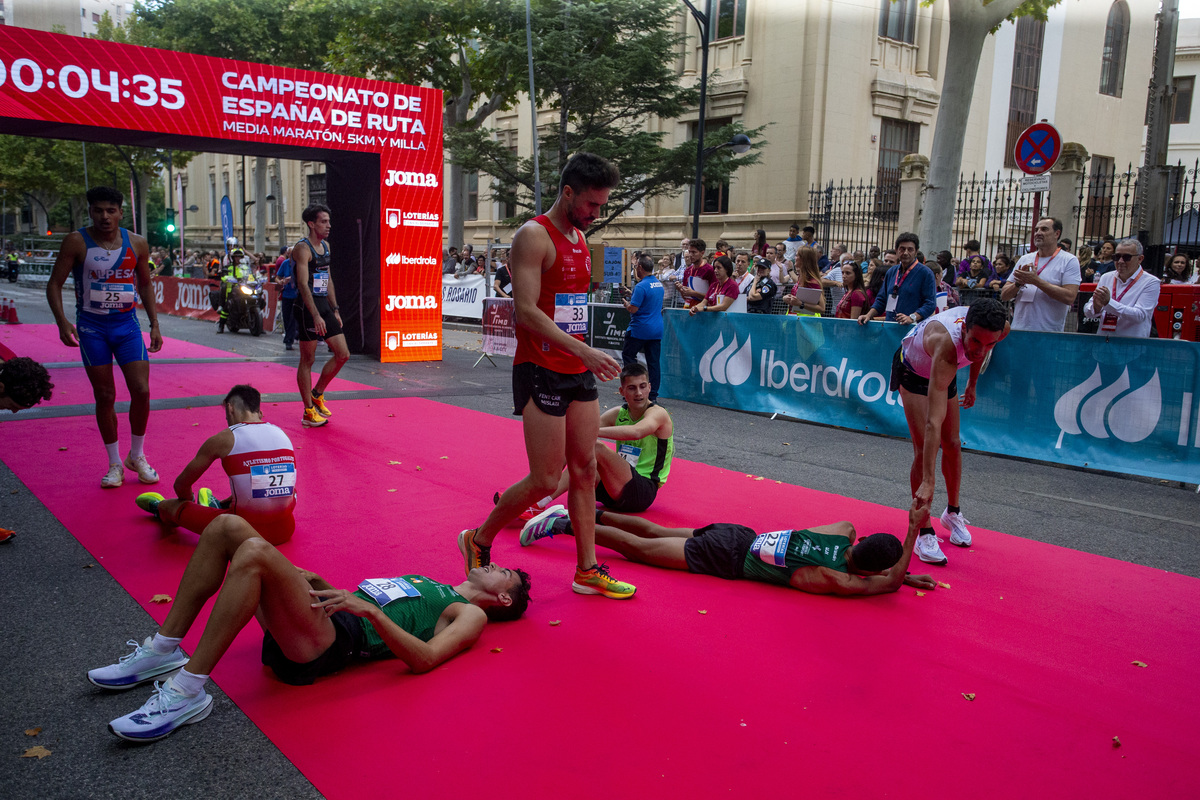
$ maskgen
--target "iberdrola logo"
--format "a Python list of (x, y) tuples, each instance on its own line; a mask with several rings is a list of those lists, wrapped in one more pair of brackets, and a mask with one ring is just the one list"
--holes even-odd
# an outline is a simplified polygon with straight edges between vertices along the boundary
[(1056, 403), (1054, 411), (1055, 422), (1061, 429), (1055, 449), (1061, 448), (1065, 434), (1078, 435), (1085, 432), (1096, 439), (1106, 439), (1111, 435), (1124, 443), (1135, 443), (1147, 438), (1157, 426), (1161, 415), (1161, 389), (1157, 368), (1148, 382), (1131, 392), (1128, 368), (1123, 371), (1119, 379), (1105, 388), (1098, 364), (1091, 377), (1064, 394)]
[(736, 333), (731, 343), (726, 347), (721, 333), (714, 345), (705, 352), (699, 363), (699, 373), (702, 380), (702, 395), (707, 382), (713, 382), (735, 386), (741, 385), (747, 380), (752, 370), (753, 362), (751, 347), (751, 339), (749, 334), (739, 350)]

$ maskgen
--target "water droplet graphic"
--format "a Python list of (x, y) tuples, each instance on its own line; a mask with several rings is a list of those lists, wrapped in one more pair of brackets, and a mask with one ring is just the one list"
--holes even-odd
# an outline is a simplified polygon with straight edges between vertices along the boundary
[(1138, 442), (1149, 436), (1157, 426), (1161, 413), (1161, 390), (1157, 368), (1151, 379), (1143, 386), (1123, 396), (1112, 404), (1108, 412), (1108, 425), (1114, 437), (1123, 442), (1130, 443)]
[(1098, 391), (1086, 400), (1080, 410), (1080, 420), (1083, 430), (1097, 439), (1107, 439), (1108, 435), (1104, 421), (1106, 411), (1114, 398), (1128, 390), (1130, 386), (1128, 375), (1128, 367), (1122, 373), (1119, 379), (1111, 385)]
[(729, 347), (722, 351), (716, 356), (713, 359), (711, 367), (713, 380), (722, 384), (726, 383), (725, 369), (728, 360), (738, 346), (736, 333)]
[(1060, 434), (1056, 445), (1056, 449), (1061, 447), (1064, 434), (1079, 435), (1081, 431), (1077, 423), (1077, 416), (1080, 404), (1084, 398), (1102, 384), (1100, 369), (1098, 365), (1089, 378), (1063, 395), (1057, 402), (1054, 409), (1054, 416), (1056, 424), (1060, 427)]
[(753, 358), (751, 346), (751, 338), (748, 336), (743, 346), (727, 360), (725, 367), (725, 375), (728, 385), (737, 386), (745, 382), (751, 373), (753, 366)]

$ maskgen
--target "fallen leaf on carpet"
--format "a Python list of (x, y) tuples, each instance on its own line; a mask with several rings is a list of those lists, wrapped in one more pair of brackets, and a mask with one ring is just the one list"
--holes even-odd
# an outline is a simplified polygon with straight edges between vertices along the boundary
[(398, 465), (402, 463), (401, 461), (392, 460), (388, 461), (389, 465)]
[(939, 581), (936, 582), (936, 583), (938, 587), (949, 589), (951, 588), (951, 585), (945, 582)]
[(497, 648), (492, 648), (491, 651), (493, 653), (500, 653), (502, 652), (502, 648), (496, 647)]
[(422, 471), (423, 468), (419, 466), (415, 467), (416, 471)]
[(64, 446), (65, 447), (59, 447), (59, 451), (67, 451), (68, 449), (68, 448)]
[(707, 614), (707, 610), (698, 610), (698, 613), (702, 615), (706, 615)]
[(390, 413), (386, 416), (390, 417), (394, 417), (395, 416), (394, 413)]
[(448, 459), (448, 456), (441, 456), (440, 459), (444, 459), (442, 460)]
[(166, 594), (156, 594), (152, 597), (150, 602), (160, 604), (170, 603), (173, 599), (172, 595)]
[(398, 490), (394, 488), (386, 490), (389, 492), (395, 492)]
[(81, 568), (86, 569), (90, 569), (95, 567), (95, 563), (88, 563), (90, 564), (86, 564)]
[(1118, 736), (1114, 736), (1112, 739), (1112, 745), (1115, 749), (1121, 747), (1121, 742)]
[(1142, 668), (1146, 668), (1148, 666), (1147, 663), (1139, 661), (1133, 661), (1131, 665)]
[(783, 482), (779, 480), (776, 480), (775, 482), (776, 484), (780, 484)]
[(553, 620), (549, 622), (550, 627), (551, 626), (558, 626), (561, 624), (561, 620)]
[(747, 726), (746, 723), (742, 722), (740, 724), (741, 727), (745, 727)]
[(969, 701), (973, 701), (976, 697), (976, 693), (963, 693), (962, 695), (965, 699)]
[(786, 442), (781, 443), (785, 446), (790, 446), (790, 443)]
[(42, 727), (37, 727), (33, 728), (27, 729), (24, 732), (26, 736), (35, 736), (39, 734), (43, 729)]
[(28, 749), (22, 754), (21, 758), (32, 758), (36, 757), (40, 760), (45, 757), (51, 755), (51, 751), (40, 745)]
[(198, 426), (199, 423), (193, 423), (192, 426)]
[(915, 594), (916, 596), (921, 597), (925, 596), (926, 593), (921, 591), (916, 591)]

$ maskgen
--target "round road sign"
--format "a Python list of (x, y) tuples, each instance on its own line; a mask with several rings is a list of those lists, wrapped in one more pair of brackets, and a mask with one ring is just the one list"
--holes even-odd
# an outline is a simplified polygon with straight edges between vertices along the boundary
[(1062, 137), (1054, 126), (1044, 122), (1039, 122), (1030, 126), (1018, 137), (1014, 151), (1016, 164), (1025, 174), (1036, 175), (1046, 172), (1055, 164), (1062, 150)]

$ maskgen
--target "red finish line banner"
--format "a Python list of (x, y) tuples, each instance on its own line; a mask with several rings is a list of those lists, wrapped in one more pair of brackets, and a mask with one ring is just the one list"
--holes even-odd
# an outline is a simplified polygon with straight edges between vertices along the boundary
[[(428, 88), (200, 56), (4, 26), (0, 28), (0, 117), (105, 127), (133, 131), (380, 154), (380, 298), (380, 327), (381, 352), (383, 361), (440, 360), (441, 353), (442, 92)], [(333, 226), (352, 224), (352, 220), (339, 220), (336, 207), (332, 211)]]

